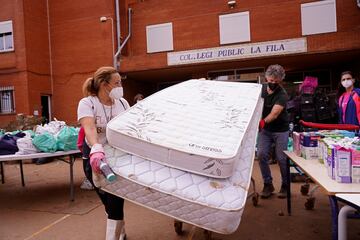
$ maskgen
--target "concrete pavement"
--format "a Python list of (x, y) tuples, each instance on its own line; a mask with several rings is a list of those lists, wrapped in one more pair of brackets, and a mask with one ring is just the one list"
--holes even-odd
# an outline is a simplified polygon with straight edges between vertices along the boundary
[[(82, 165), (81, 158), (75, 161), (75, 202), (69, 202), (69, 165), (59, 161), (55, 161), (44, 165), (24, 164), (26, 186), (22, 188), (18, 164), (4, 164), (6, 184), (0, 184), (0, 240), (7, 240), (98, 240), (105, 239), (105, 226), (106, 216), (103, 207), (94, 191), (81, 190), (79, 187), (83, 179)], [(213, 234), (211, 238), (215, 240), (262, 239), (290, 239), (294, 240), (325, 239), (331, 239), (330, 207), (327, 196), (320, 190), (315, 193), (316, 198), (315, 209), (311, 211), (305, 210), (304, 205), (306, 198), (300, 194), (300, 183), (292, 184), (293, 197), (293, 216), (286, 216), (286, 200), (279, 199), (274, 196), (267, 200), (260, 199), (258, 208), (253, 206), (251, 200), (248, 201), (238, 230), (234, 233), (229, 235)], [(128, 240), (174, 240), (187, 239), (192, 225), (184, 224), (184, 234), (179, 236), (174, 232), (173, 219), (132, 203), (126, 201), (125, 208), (126, 229), (128, 236)], [(359, 220), (349, 220), (349, 239), (360, 239)], [(257, 184), (257, 191), (261, 191), (262, 185), (257, 161), (255, 164), (253, 175)], [(196, 228), (194, 239), (204, 239), (203, 230)], [(278, 166), (271, 165), (275, 180), (279, 180)], [(277, 192), (280, 184), (275, 182)]]

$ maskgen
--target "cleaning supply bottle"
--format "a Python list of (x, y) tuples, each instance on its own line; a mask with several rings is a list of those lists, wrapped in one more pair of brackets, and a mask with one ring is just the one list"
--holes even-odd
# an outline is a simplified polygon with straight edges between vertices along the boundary
[(101, 161), (100, 165), (100, 169), (105, 178), (110, 182), (114, 181), (116, 178), (115, 174), (112, 171), (108, 164), (102, 161)]

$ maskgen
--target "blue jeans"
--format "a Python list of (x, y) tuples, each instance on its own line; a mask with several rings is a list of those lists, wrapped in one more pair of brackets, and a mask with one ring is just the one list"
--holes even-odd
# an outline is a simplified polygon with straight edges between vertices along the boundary
[(283, 151), (287, 150), (289, 133), (288, 131), (284, 132), (271, 132), (264, 129), (259, 132), (257, 157), (258, 157), (260, 168), (264, 183), (268, 184), (272, 183), (272, 178), (270, 169), (269, 164), (269, 157), (271, 149), (273, 143), (275, 143), (275, 150), (276, 158), (280, 167), (280, 171), (283, 185), (287, 185), (287, 158)]

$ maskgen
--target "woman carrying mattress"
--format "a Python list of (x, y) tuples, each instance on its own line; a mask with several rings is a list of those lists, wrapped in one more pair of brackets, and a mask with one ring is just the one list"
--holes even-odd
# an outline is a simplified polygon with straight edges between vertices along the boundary
[(83, 166), (86, 177), (90, 180), (105, 207), (105, 210), (108, 216), (106, 230), (106, 240), (121, 240), (126, 238), (124, 226), (124, 217), (123, 210), (124, 200), (121, 198), (101, 190), (94, 185), (92, 176), (101, 173), (100, 168), (100, 163), (106, 161), (103, 145), (107, 142), (105, 132), (107, 123), (115, 116), (129, 108), (129, 104), (123, 97), (123, 89), (120, 74), (112, 67), (101, 67), (94, 73), (93, 77), (88, 78), (83, 85), (83, 92), (85, 97), (80, 100), (78, 107), (78, 119), (85, 132), (85, 139), (82, 146), (83, 160)]

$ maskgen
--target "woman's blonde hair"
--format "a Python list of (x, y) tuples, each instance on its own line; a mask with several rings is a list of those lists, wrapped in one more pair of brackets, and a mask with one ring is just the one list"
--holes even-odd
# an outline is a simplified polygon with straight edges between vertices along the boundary
[(93, 77), (88, 78), (84, 83), (82, 89), (85, 97), (90, 96), (97, 96), (99, 90), (102, 83), (109, 83), (113, 73), (118, 73), (115, 68), (104, 66), (106, 67), (101, 67), (94, 73)]

